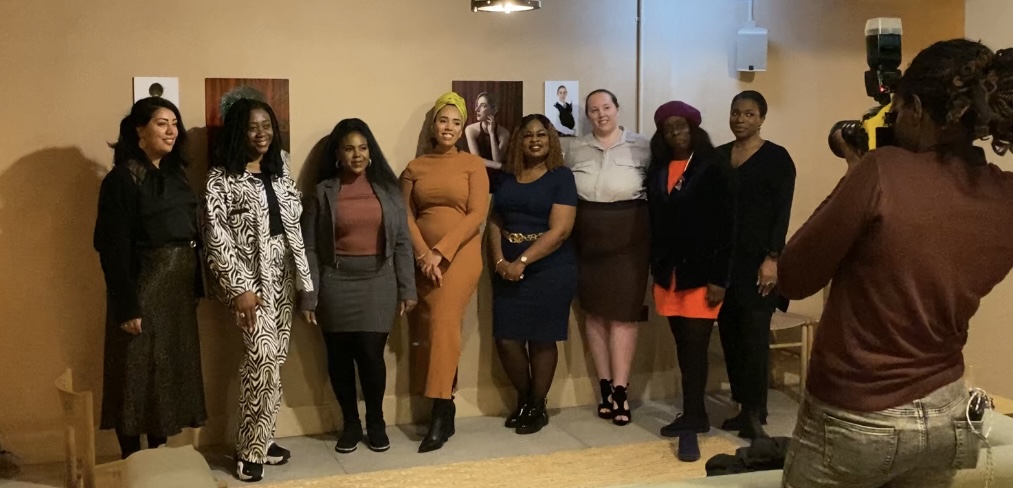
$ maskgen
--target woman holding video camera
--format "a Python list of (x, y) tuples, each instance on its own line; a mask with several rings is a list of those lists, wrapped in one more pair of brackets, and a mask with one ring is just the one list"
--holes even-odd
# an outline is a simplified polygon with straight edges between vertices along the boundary
[(994, 52), (980, 43), (959, 39), (936, 43), (919, 53), (898, 83), (892, 109), (897, 147), (882, 148), (861, 156), (836, 135), (837, 148), (845, 154), (849, 169), (836, 188), (786, 246), (778, 265), (779, 289), (789, 298), (800, 299), (817, 293), (833, 279), (833, 284), (816, 337), (803, 404), (784, 468), (784, 485), (796, 487), (949, 486), (958, 469), (975, 468), (978, 459), (980, 423), (968, 415), (970, 396), (962, 379), (964, 368), (963, 350), (970, 320), (984, 295), (1006, 277), (1013, 263), (1013, 175), (987, 163), (984, 152), (973, 145), (976, 140), (991, 138), (992, 149), (1001, 156), (1013, 143), (1013, 49)]

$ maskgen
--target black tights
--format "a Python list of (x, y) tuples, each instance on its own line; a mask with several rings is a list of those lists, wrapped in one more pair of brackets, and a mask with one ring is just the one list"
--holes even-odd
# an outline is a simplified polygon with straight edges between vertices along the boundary
[(529, 399), (536, 401), (543, 401), (546, 397), (551, 385), (558, 360), (558, 350), (555, 342), (544, 342), (509, 340), (503, 340), (497, 339), (496, 344), (500, 359), (509, 379), (518, 393), (519, 404)]
[(388, 337), (388, 333), (370, 332), (325, 332), (324, 336), (327, 353), (329, 373), (332, 387), (342, 412), (344, 423), (360, 423), (355, 379), (357, 366), (366, 409), (366, 425), (384, 425), (382, 407), (383, 397), (386, 384), (386, 367), (384, 361), (384, 350)]
[(676, 342), (677, 356), (681, 374), (683, 401), (683, 411), (685, 416), (698, 418), (706, 417), (704, 398), (706, 384), (708, 373), (708, 352), (711, 335), (715, 320), (711, 319), (697, 319), (682, 317), (669, 317), (670, 327)]
[[(116, 433), (120, 447), (122, 459), (125, 459), (132, 454), (141, 450), (141, 436), (137, 435), (124, 435), (118, 429)], [(147, 437), (148, 448), (155, 448), (159, 446), (164, 445), (167, 441), (166, 437), (161, 437), (149, 434), (145, 437)]]

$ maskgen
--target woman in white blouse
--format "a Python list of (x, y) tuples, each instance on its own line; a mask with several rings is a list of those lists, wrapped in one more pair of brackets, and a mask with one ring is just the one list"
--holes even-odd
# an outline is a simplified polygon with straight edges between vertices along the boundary
[(599, 379), (602, 400), (598, 412), (599, 417), (612, 420), (615, 425), (627, 425), (632, 418), (627, 399), (627, 391), (632, 360), (635, 350), (639, 322), (646, 320), (645, 295), (649, 268), (648, 214), (644, 176), (651, 157), (649, 139), (618, 126), (620, 110), (618, 100), (611, 91), (600, 89), (590, 93), (585, 101), (585, 113), (593, 128), (592, 133), (572, 140), (565, 155), (565, 163), (574, 173), (579, 200), (574, 232), (579, 262), (578, 296), (581, 307), (586, 314), (586, 335)]

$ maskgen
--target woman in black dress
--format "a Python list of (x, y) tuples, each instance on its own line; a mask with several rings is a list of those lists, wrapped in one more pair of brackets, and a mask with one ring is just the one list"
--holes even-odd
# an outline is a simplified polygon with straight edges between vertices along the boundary
[(197, 298), (202, 293), (197, 256), (197, 199), (185, 176), (185, 153), (186, 133), (178, 109), (166, 99), (152, 97), (135, 102), (129, 115), (122, 120), (114, 150), (114, 166), (101, 185), (93, 245), (99, 253), (107, 289), (107, 319), (104, 358), (104, 378), (101, 429), (116, 429), (123, 459), (141, 449), (140, 436), (146, 434), (149, 449), (165, 443), (167, 437), (178, 433), (185, 427), (199, 427), (206, 419), (196, 310)]
[(730, 162), (733, 172), (733, 185), (736, 198), (736, 243), (732, 261), (731, 280), (719, 318), (719, 332), (724, 351), (733, 400), (743, 406), (740, 414), (726, 421), (721, 427), (726, 430), (738, 430), (741, 437), (752, 438), (767, 436), (762, 427), (766, 420), (769, 367), (769, 341), (771, 317), (780, 299), (776, 292), (777, 260), (785, 244), (793, 197), (796, 172), (794, 164), (786, 149), (761, 137), (759, 132), (767, 113), (767, 103), (760, 93), (746, 90), (733, 98), (729, 122), (736, 140), (717, 148), (718, 156)]
[(558, 134), (548, 119), (541, 114), (531, 114), (523, 119), (511, 139), (503, 177), (493, 196), (493, 208), (487, 227), (487, 238), (496, 275), (493, 280), (493, 331), (500, 359), (518, 395), (518, 406), (505, 423), (506, 427), (516, 429), (517, 434), (530, 434), (538, 431), (547, 424), (546, 397), (553, 378), (558, 358), (556, 342), (567, 339), (570, 305), (576, 293), (577, 279), (577, 261), (569, 238), (576, 214), (577, 194), (572, 172), (565, 168)]

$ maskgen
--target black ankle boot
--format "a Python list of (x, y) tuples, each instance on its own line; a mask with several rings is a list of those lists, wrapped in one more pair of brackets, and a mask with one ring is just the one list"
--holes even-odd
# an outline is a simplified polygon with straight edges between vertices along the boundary
[[(736, 416), (727, 419), (722, 423), (721, 428), (722, 430), (731, 431), (736, 431), (744, 429), (747, 423), (747, 417), (743, 408)], [(767, 425), (767, 413), (764, 408), (764, 411), (760, 413), (759, 417), (762, 425)]]
[(453, 400), (441, 399), (434, 399), (429, 428), (428, 432), (422, 441), (418, 449), (419, 453), (431, 452), (442, 448), (446, 441), (455, 434), (454, 418), (456, 411)]
[(523, 435), (536, 433), (548, 424), (548, 414), (546, 408), (546, 399), (533, 399), (528, 402), (528, 408), (518, 421), (515, 433)]
[(762, 425), (759, 412), (752, 409), (745, 409), (745, 427), (739, 431), (739, 437), (754, 440), (761, 438), (766, 438), (770, 436), (765, 431)]
[(526, 393), (518, 396), (518, 405), (514, 412), (505, 420), (504, 427), (513, 429), (519, 426), (519, 419), (525, 416), (527, 411), (530, 407)]

